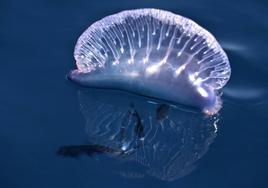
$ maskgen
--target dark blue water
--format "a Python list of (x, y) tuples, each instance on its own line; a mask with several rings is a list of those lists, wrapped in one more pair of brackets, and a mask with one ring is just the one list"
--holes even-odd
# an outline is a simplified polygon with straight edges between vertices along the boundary
[[(7, 188), (28, 187), (66, 187), (179, 187), (183, 188), (198, 187), (202, 188), (227, 187), (268, 187), (268, 115), (268, 76), (267, 52), (268, 32), (268, 2), (257, 0), (223, 1), (205, 0), (165, 1), (155, 0), (133, 1), (113, 1), (109, 0), (87, 1), (61, 1), (57, 0), (37, 1), (28, 1), (11, 0), (0, 2), (0, 56), (1, 64), (0, 85), (0, 123), (0, 187)], [(192, 19), (213, 33), (228, 55), (232, 69), (231, 79), (223, 91), (223, 107), (218, 116), (211, 120), (204, 120), (198, 115), (190, 115), (177, 109), (169, 109), (169, 118), (176, 122), (183, 121), (175, 126), (176, 130), (183, 130), (183, 134), (159, 128), (164, 133), (158, 133), (156, 141), (147, 144), (148, 153), (152, 155), (146, 164), (135, 158), (120, 155), (114, 151), (99, 146), (91, 156), (72, 157), (59, 155), (59, 148), (70, 145), (79, 146), (95, 143), (102, 144), (111, 137), (100, 138), (90, 135), (101, 123), (92, 124), (93, 118), (99, 117), (95, 122), (99, 122), (113, 110), (138, 112), (140, 116), (133, 112), (137, 127), (139, 117), (146, 117), (157, 110), (153, 103), (147, 103), (145, 99), (124, 93), (110, 93), (98, 91), (92, 96), (66, 79), (65, 75), (74, 68), (73, 49), (79, 35), (93, 22), (105, 16), (127, 9), (141, 8), (143, 7), (165, 9)], [(135, 103), (124, 110), (125, 100), (121, 96)], [(108, 111), (101, 114), (97, 108), (102, 105)], [(155, 154), (150, 149), (157, 145), (162, 146)], [(140, 145), (133, 141), (132, 146), (140, 152)], [(148, 105), (149, 112), (142, 112), (143, 105)], [(110, 104), (108, 99), (113, 96), (115, 101)], [(170, 153), (179, 157), (170, 157)], [(115, 128), (118, 129), (118, 124), (114, 123)], [(140, 134), (134, 131), (137, 138)], [(122, 138), (131, 139), (128, 135)], [(111, 107), (106, 107), (108, 103)]]

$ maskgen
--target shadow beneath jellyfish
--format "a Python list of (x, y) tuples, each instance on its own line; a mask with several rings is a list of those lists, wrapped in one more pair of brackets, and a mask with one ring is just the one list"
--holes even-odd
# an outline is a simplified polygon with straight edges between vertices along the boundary
[(196, 168), (196, 163), (207, 151), (217, 134), (218, 115), (208, 117), (201, 113), (193, 109), (182, 106), (177, 106), (161, 101), (116, 90), (94, 89), (79, 90), (78, 95), (81, 111), (86, 120), (86, 133), (91, 144), (79, 145), (68, 145), (62, 146), (58, 149), (57, 154), (64, 157), (76, 158), (82, 155), (90, 156), (105, 155), (121, 162), (116, 166), (116, 170), (121, 176), (129, 178), (142, 178), (146, 176), (152, 176), (162, 180), (173, 181), (191, 173)]

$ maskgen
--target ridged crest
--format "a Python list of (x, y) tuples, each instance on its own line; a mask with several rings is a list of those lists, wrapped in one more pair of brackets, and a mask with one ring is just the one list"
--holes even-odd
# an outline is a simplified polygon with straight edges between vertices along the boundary
[(187, 71), (191, 76), (192, 82), (205, 83), (216, 89), (222, 88), (226, 83), (230, 77), (231, 71), (227, 56), (214, 37), (207, 31), (190, 19), (166, 11), (154, 9), (138, 9), (136, 10), (124, 11), (104, 18), (91, 25), (80, 37), (76, 45), (74, 55), (76, 62), (79, 71), (84, 73), (96, 71), (105, 73), (105, 69), (115, 69), (114, 73), (122, 72), (126, 72), (130, 73), (134, 76), (138, 73), (149, 75), (160, 68), (160, 70), (165, 66), (174, 71), (174, 77), (179, 77), (182, 71)]

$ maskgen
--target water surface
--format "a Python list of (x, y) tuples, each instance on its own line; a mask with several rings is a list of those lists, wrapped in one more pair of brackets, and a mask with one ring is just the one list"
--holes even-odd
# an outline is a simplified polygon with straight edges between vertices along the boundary
[[(78, 1), (25, 1), (12, 0), (0, 2), (0, 48), (1, 68), (0, 81), (1, 85), (0, 94), (0, 110), (1, 114), (0, 139), (1, 152), (0, 159), (0, 187), (106, 187), (110, 186), (117, 187), (199, 187), (204, 188), (215, 187), (267, 187), (268, 161), (268, 129), (267, 125), (268, 99), (267, 95), (268, 85), (268, 68), (267, 61), (268, 3), (264, 1), (214, 1), (210, 0), (170, 1), (151, 0), (137, 1), (113, 1), (108, 0), (88, 1), (84, 0)], [(93, 22), (103, 17), (126, 9), (141, 8), (145, 7), (164, 9), (191, 18), (214, 34), (227, 53), (232, 67), (232, 75), (230, 81), (223, 90), (223, 107), (218, 117), (216, 134), (212, 131), (212, 140), (202, 156), (193, 163), (196, 167), (178, 178), (167, 181), (147, 173), (141, 175), (142, 167), (127, 163), (123, 164), (119, 157), (106, 155), (82, 156), (77, 158), (58, 156), (57, 152), (60, 147), (68, 145), (86, 145), (92, 143), (87, 132), (87, 123), (81, 107), (79, 96), (81, 89), (68, 81), (65, 77), (70, 70), (75, 68), (73, 56), (73, 49), (79, 35)], [(119, 174), (123, 170), (134, 172), (134, 177), (126, 177)], [(179, 164), (177, 170), (182, 168)]]

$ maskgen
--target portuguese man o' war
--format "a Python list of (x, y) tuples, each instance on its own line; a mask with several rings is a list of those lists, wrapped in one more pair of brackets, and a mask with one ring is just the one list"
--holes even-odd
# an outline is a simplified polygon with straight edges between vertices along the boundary
[(84, 86), (125, 90), (131, 92), (176, 103), (197, 107), (207, 114), (214, 114), (218, 112), (221, 107), (221, 101), (219, 95), (219, 90), (226, 84), (229, 79), (231, 74), (231, 70), (227, 56), (212, 34), (191, 20), (176, 14), (166, 11), (154, 9), (139, 9), (135, 10), (124, 11), (104, 18), (94, 23), (80, 36), (75, 47), (74, 56), (76, 61), (77, 69), (72, 71), (69, 75), (70, 79)]

